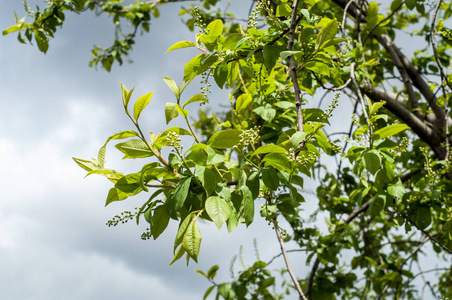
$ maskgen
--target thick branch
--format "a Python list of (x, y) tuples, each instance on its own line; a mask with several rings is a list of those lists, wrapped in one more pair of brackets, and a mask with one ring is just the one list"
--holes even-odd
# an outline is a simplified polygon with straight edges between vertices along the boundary
[(423, 118), (422, 113), (419, 111), (420, 107), (412, 85), (412, 83), (406, 70), (396, 50), (394, 45), (389, 37), (385, 35), (380, 35), (375, 37), (379, 42), (386, 50), (390, 56), (394, 64), (397, 68), (400, 74), (407, 93), (408, 94), (409, 102), (411, 105), (411, 109), (415, 109), (415, 113), (418, 118)]
[(438, 132), (434, 130), (426, 123), (413, 114), (403, 103), (404, 98), (388, 91), (368, 85), (364, 89), (364, 93), (373, 101), (379, 101), (383, 100), (386, 101), (385, 107), (410, 127), (421, 139), (428, 144), (439, 157), (444, 158), (446, 153), (445, 149), (441, 145), (442, 139)]

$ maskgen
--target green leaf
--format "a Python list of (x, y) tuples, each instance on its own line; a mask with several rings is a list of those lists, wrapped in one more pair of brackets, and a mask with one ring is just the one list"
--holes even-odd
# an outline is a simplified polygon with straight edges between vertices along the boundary
[(213, 285), (209, 287), (204, 294), (203, 299), (203, 300), (207, 299), (207, 298), (216, 286), (217, 285)]
[(385, 208), (386, 202), (386, 196), (384, 195), (378, 195), (372, 202), (370, 206), (370, 210), (371, 214), (376, 215), (377, 215)]
[(413, 216), (409, 216), (414, 219), (415, 224), (422, 230), (424, 230), (431, 224), (432, 220), (431, 211), (430, 207), (422, 205), (422, 206), (416, 208), (416, 209)]
[(170, 47), (168, 49), (165, 53), (165, 54), (173, 50), (184, 48), (197, 46), (196, 45), (194, 42), (188, 41), (181, 41), (174, 44)]
[(123, 153), (125, 154), (123, 158), (124, 159), (136, 158), (140, 158), (149, 157), (154, 155), (152, 151), (149, 148), (146, 143), (141, 140), (135, 139), (134, 139), (115, 145), (115, 147)]
[(400, 183), (396, 183), (398, 184), (389, 185), (387, 189), (389, 195), (391, 195), (397, 198), (402, 199), (405, 193), (405, 187)]
[(215, 69), (213, 75), (215, 81), (220, 88), (223, 89), (223, 87), (227, 80), (228, 76), (228, 68), (227, 64), (223, 63), (219, 64), (218, 64)]
[(183, 237), (190, 223), (194, 218), (196, 214), (195, 210), (194, 212), (191, 212), (183, 221), (181, 220), (176, 236), (174, 246), (173, 252), (175, 252), (177, 248), (181, 243), (182, 245)]
[(197, 260), (199, 253), (202, 237), (198, 226), (197, 223), (192, 221), (188, 226), (188, 227), (184, 235), (183, 242), (183, 246), (189, 256), (196, 262), (198, 262)]
[(265, 45), (263, 48), (263, 52), (264, 64), (266, 68), (269, 74), (275, 65), (280, 55), (280, 52), (281, 48), (277, 46), (269, 45)]
[(173, 193), (169, 198), (167, 201), (169, 213), (172, 219), (177, 219), (177, 214), (181, 209), (188, 195), (191, 181), (191, 177), (187, 177), (182, 179), (181, 179), (177, 185)]
[(218, 229), (221, 229), (223, 223), (227, 221), (229, 217), (230, 213), (231, 210), (229, 205), (223, 198), (216, 196), (210, 196), (206, 201), (205, 207), (208, 214), (213, 221), (216, 225)]
[(165, 110), (166, 124), (167, 124), (173, 119), (177, 117), (179, 113), (178, 112), (178, 104), (168, 102), (165, 106)]
[(234, 34), (230, 34), (223, 43), (223, 50), (235, 50), (238, 42), (243, 38), (243, 34), (239, 33), (232, 33)]
[(247, 109), (248, 109), (249, 104), (252, 102), (252, 96), (249, 94), (243, 94), (239, 96), (236, 101), (236, 111), (239, 112), (242, 110)]
[(230, 130), (225, 130), (216, 132), (209, 140), (208, 143), (211, 147), (219, 149), (226, 149), (231, 148), (236, 145), (240, 142), (240, 138), (241, 130), (232, 129)]
[(267, 166), (272, 166), (276, 169), (282, 171), (284, 171), (290, 173), (292, 172), (292, 168), (291, 163), (285, 154), (279, 153), (269, 153), (264, 157), (263, 162), (265, 162), (266, 167)]
[(292, 56), (299, 53), (302, 53), (302, 51), (283, 51), (279, 53), (280, 57), (284, 60), (285, 60), (290, 56)]
[(154, 92), (150, 92), (150, 93), (144, 95), (137, 99), (134, 106), (134, 117), (137, 122), (140, 115), (143, 110), (150, 102), (152, 96)]
[(308, 133), (306, 132), (297, 131), (297, 132), (292, 135), (291, 140), (291, 144), (293, 148), (297, 148), (300, 144), (306, 137)]
[(227, 160), (226, 156), (223, 155), (217, 152), (220, 152), (209, 146), (207, 146), (207, 157), (206, 164), (210, 165), (217, 164), (223, 162)]
[(184, 81), (188, 81), (187, 82), (191, 80), (196, 76), (202, 73), (206, 68), (203, 64), (202, 62), (207, 56), (204, 54), (199, 54), (196, 56), (185, 65), (184, 70)]
[(254, 216), (254, 211), (255, 209), (253, 197), (251, 192), (247, 186), (243, 186), (241, 189), (243, 205), (243, 216), (245, 220), (246, 225), (248, 226), (253, 222)]
[(181, 246), (175, 255), (173, 259), (170, 263), (169, 265), (172, 265), (174, 262), (178, 260), (184, 255), (186, 251), (184, 247), (182, 246)]
[(287, 153), (288, 151), (284, 148), (278, 145), (263, 145), (256, 149), (257, 150), (253, 152), (253, 155), (255, 155), (267, 153)]
[(2, 31), (2, 35), (4, 36), (13, 32), (18, 31), (22, 28), (16, 24)]
[(36, 42), (37, 42), (38, 47), (41, 52), (46, 53), (49, 47), (49, 43), (48, 38), (43, 31), (39, 30), (35, 30), (34, 33)]
[(215, 191), (217, 184), (216, 176), (214, 171), (213, 171), (209, 168), (203, 166), (197, 165), (196, 166), (196, 173), (198, 178), (200, 179), (203, 186), (206, 191), (207, 195), (208, 196), (209, 196)]
[(413, 10), (415, 8), (416, 4), (416, 0), (405, 0), (405, 3), (408, 8), (408, 9)]
[(162, 77), (165, 82), (171, 90), (176, 97), (178, 100), (180, 96), (180, 92), (178, 87), (174, 80), (168, 77)]
[(157, 196), (163, 192), (163, 190), (161, 189), (157, 190), (156, 190), (146, 202), (147, 203), (143, 204), (137, 214), (136, 219), (137, 225), (139, 225), (139, 222), (140, 216), (143, 212), (144, 211), (150, 208), (153, 201)]
[(369, 117), (372, 117), (380, 108), (386, 104), (386, 102), (385, 101), (382, 101), (373, 103), (372, 104), (369, 110)]
[(336, 18), (334, 18), (334, 19), (327, 22), (322, 28), (317, 36), (316, 41), (316, 45), (318, 49), (322, 49), (322, 45), (326, 42), (334, 38), (338, 30), (338, 26)]
[(276, 11), (276, 17), (278, 17), (291, 16), (292, 10), (292, 9), (288, 4), (284, 3), (278, 5)]
[(208, 101), (205, 97), (205, 96), (201, 94), (197, 94), (193, 96), (183, 104), (182, 108), (185, 108), (185, 106), (191, 103), (198, 102), (204, 103), (208, 103)]
[(394, 124), (380, 129), (374, 132), (374, 134), (372, 136), (372, 140), (376, 140), (385, 138), (391, 136), (392, 136), (405, 130), (411, 128), (405, 124)]
[(404, 0), (394, 0), (393, 2), (392, 0), (391, 7), (391, 11), (395, 11), (403, 1)]
[(128, 104), (132, 95), (134, 88), (132, 88), (129, 92), (126, 87), (121, 83), (122, 98), (124, 107), (126, 110), (127, 111)]
[(304, 66), (308, 69), (314, 72), (314, 73), (323, 75), (328, 76), (330, 75), (330, 67), (324, 63), (323, 63), (316, 61), (312, 61), (310, 62), (309, 62)]
[(376, 172), (380, 169), (381, 163), (381, 158), (378, 151), (373, 149), (373, 150), (368, 151), (363, 154), (364, 161), (364, 166), (371, 174), (375, 175)]
[(151, 232), (154, 240), (158, 238), (165, 230), (167, 227), (169, 223), (170, 215), (169, 217), (168, 211), (165, 205), (162, 205), (158, 207), (153, 211), (153, 215), (151, 219)]
[(217, 37), (221, 35), (223, 31), (223, 21), (222, 23), (221, 19), (217, 19), (208, 24), (206, 29), (206, 33)]
[(128, 196), (124, 193), (115, 188), (111, 188), (108, 193), (106, 202), (105, 206), (109, 205), (112, 202), (116, 201), (120, 201), (124, 200), (128, 198)]
[(99, 168), (99, 167), (95, 162), (87, 160), (77, 158), (73, 157), (72, 158), (77, 164), (78, 165), (83, 169), (89, 172), (93, 171), (94, 170), (98, 170)]
[(117, 181), (115, 185), (115, 188), (129, 197), (137, 194), (142, 191), (140, 180), (141, 176), (140, 172), (136, 173), (134, 173), (124, 176)]
[(262, 179), (265, 185), (270, 189), (274, 191), (276, 191), (278, 189), (279, 185), (279, 179), (276, 170), (271, 166), (267, 166), (261, 169), (262, 173)]

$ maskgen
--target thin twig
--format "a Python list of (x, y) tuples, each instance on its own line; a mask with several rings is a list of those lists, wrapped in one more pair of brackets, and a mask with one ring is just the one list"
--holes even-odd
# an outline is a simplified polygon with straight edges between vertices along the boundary
[(353, 1), (354, 0), (350, 0), (346, 5), (344, 9), (344, 11), (343, 18), (341, 26), (342, 35), (345, 39), (345, 25), (346, 21), (347, 11), (349, 7)]
[(297, 279), (296, 278), (291, 267), (290, 263), (288, 259), (287, 252), (285, 249), (284, 242), (283, 240), (277, 224), (275, 219), (274, 224), (275, 230), (280, 246), (285, 262), (287, 269), (288, 272), (301, 299), (306, 300), (308, 300), (307, 299), (302, 290)]
[(372, 31), (378, 27), (379, 25), (388, 20), (403, 6), (404, 2), (402, 1), (396, 9), (390, 14), (385, 18), (383, 19), (372, 27), (369, 31), (363, 42), (364, 45), (365, 43), (372, 33)]
[[(313, 284), (315, 276), (316, 273), (320, 262), (320, 260), (317, 255), (317, 257), (312, 267), (308, 281), (306, 291), (305, 289), (306, 294), (309, 298), (310, 299)], [(360, 207), (352, 212), (349, 216), (344, 222), (345, 224), (349, 224), (350, 223), (357, 217), (362, 213), (367, 210), (372, 202), (375, 198), (375, 196), (374, 196)]]
[[(360, 87), (357, 82), (355, 74), (355, 62), (351, 63), (351, 71), (350, 75), (354, 85), (355, 85), (356, 90), (358, 98), (361, 104), (363, 112), (364, 115), (368, 126), (369, 133), (370, 137), (372, 134), (372, 130), (368, 114), (367, 113), (366, 108), (363, 97), (361, 92)], [(371, 148), (371, 139), (369, 139), (370, 146)]]
[(316, 72), (311, 71), (311, 72), (315, 79), (321, 86), (324, 89), (331, 91), (338, 91), (342, 90), (348, 86), (351, 83), (352, 79), (350, 78), (344, 83), (345, 84), (339, 87), (328, 87), (324, 86), (320, 79), (319, 79), (315, 73)]
[[(295, 252), (303, 252), (307, 250), (304, 248), (299, 248), (301, 249), (296, 249), (286, 250), (286, 253)], [(280, 253), (271, 258), (270, 261), (266, 264), (269, 265), (274, 261), (274, 260), (283, 255), (283, 253)]]
[(414, 226), (424, 234), (431, 240), (433, 241), (439, 246), (443, 249), (450, 254), (452, 254), (452, 250), (447, 247), (443, 244), (437, 239), (431, 235), (426, 231), (424, 229), (420, 229), (417, 225), (417, 224), (412, 221), (406, 216), (405, 217), (409, 222), (410, 224)]
[[(295, 100), (297, 115), (297, 121), (298, 131), (304, 132), (303, 124), (304, 124), (301, 105), (300, 90), (297, 77), (296, 70), (296, 66), (294, 58), (291, 54), (287, 59), (288, 59), (290, 71), (290, 74), (294, 88), (294, 92)], [(296, 20), (297, 13), (297, 9), (299, 2), (298, 0), (295, 0), (292, 7), (291, 24), (289, 30), (289, 35), (288, 42), (286, 50), (288, 51), (292, 51), (294, 40), (295, 31), (297, 23)], [(302, 146), (303, 141), (300, 145)]]

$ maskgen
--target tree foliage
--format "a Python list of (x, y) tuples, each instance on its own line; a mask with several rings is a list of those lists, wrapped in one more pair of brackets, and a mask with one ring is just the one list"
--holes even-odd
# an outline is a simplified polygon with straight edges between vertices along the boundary
[[(115, 217), (108, 225), (131, 219), (148, 222), (150, 227), (141, 237), (157, 239), (172, 221), (180, 223), (175, 238), (173, 263), (185, 256), (187, 262), (199, 260), (202, 236), (197, 223), (199, 219), (210, 221), (219, 229), (225, 226), (230, 233), (243, 223), (247, 228), (253, 221), (257, 211), (273, 226), (287, 264), (286, 272), (291, 279), (284, 294), (274, 294), (275, 276), (268, 267), (269, 262), (257, 261), (229, 283), (218, 283), (214, 280), (218, 267), (198, 272), (214, 285), (206, 291), (205, 298), (212, 292), (225, 299), (281, 299), (294, 289), (302, 299), (371, 298), (418, 299), (426, 286), (437, 297), (452, 297), (452, 196), (452, 173), (450, 161), (451, 50), (452, 44), (451, 23), (452, 5), (446, 1), (429, 1), (399, 0), (375, 2), (346, 0), (287, 0), (249, 1), (253, 13), (246, 22), (217, 9), (217, 0), (201, 0), (181, 9), (181, 14), (187, 26), (196, 33), (189, 40), (176, 42), (166, 52), (179, 51), (194, 46), (200, 52), (184, 65), (182, 84), (163, 76), (175, 100), (166, 104), (164, 113), (168, 127), (164, 132), (147, 134), (139, 123), (141, 113), (152, 100), (152, 92), (135, 99), (132, 91), (121, 85), (124, 109), (135, 128), (111, 135), (93, 160), (73, 159), (90, 174), (101, 174), (113, 183), (106, 200), (106, 206), (146, 191), (152, 195), (136, 212)], [(56, 29), (64, 23), (64, 13), (91, 10), (109, 15), (122, 36), (109, 48), (94, 47), (91, 66), (100, 65), (109, 72), (115, 61), (121, 64), (130, 51), (139, 27), (148, 32), (151, 18), (159, 17), (159, 7), (175, 1), (137, 1), (126, 5), (120, 0), (53, 0), (34, 12), (26, 5), (32, 23), (16, 17), (16, 24), (5, 30), (3, 34), (18, 32), (19, 42), (34, 41), (45, 54)], [(114, 146), (128, 159), (145, 158), (142, 169), (130, 175), (105, 167), (106, 146), (111, 140), (124, 140)], [(194, 103), (208, 103), (211, 83), (229, 91), (229, 108), (220, 115), (199, 110), (197, 120), (192, 122)], [(337, 132), (331, 118), (338, 104), (340, 94), (347, 96), (353, 104), (354, 112), (341, 118), (350, 124), (348, 132)], [(300, 274), (291, 270), (284, 244), (290, 239), (307, 254), (307, 269)], [(306, 180), (317, 182), (315, 209), (314, 215), (306, 215), (306, 208), (315, 204), (305, 202)], [(436, 254), (444, 266), (426, 270), (419, 267), (427, 252)], [(199, 94), (191, 95), (183, 92), (196, 77), (202, 77), (203, 86)], [(424, 286), (412, 283), (427, 273), (435, 273), (437, 282), (425, 281)], [(326, 109), (315, 103), (321, 94), (331, 103)], [(175, 118), (185, 119), (185, 128), (168, 125)], [(132, 33), (124, 33), (120, 27), (125, 23), (131, 24)], [(290, 228), (282, 229), (279, 220), (286, 220)], [(255, 203), (257, 198), (266, 200), (259, 208)], [(398, 44), (409, 39), (416, 41), (411, 45)], [(316, 216), (328, 216), (325, 224)], [(320, 230), (320, 226), (328, 226), (327, 234)]]

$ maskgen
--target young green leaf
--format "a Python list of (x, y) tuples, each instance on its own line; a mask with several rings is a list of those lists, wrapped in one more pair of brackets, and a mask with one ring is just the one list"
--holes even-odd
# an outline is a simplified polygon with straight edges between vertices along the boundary
[(99, 168), (98, 164), (92, 161), (81, 159), (73, 157), (72, 159), (83, 169), (89, 172), (93, 171), (94, 170), (98, 170)]
[(375, 175), (376, 172), (380, 169), (381, 163), (381, 158), (378, 151), (374, 149), (371, 150), (366, 152), (363, 155), (364, 161), (363, 159), (364, 165), (364, 166), (371, 174)]
[(162, 77), (165, 82), (171, 90), (176, 97), (178, 100), (180, 96), (180, 91), (175, 81), (168, 77)]
[(165, 110), (166, 124), (167, 124), (173, 119), (177, 117), (179, 113), (177, 108), (178, 104), (168, 102), (165, 106)]
[(165, 54), (173, 50), (196, 46), (197, 45), (193, 42), (189, 41), (181, 41), (179, 42), (178, 42), (169, 47)]
[(206, 201), (205, 207), (208, 214), (213, 221), (216, 225), (218, 229), (221, 229), (223, 223), (227, 221), (229, 217), (230, 213), (230, 207), (228, 203), (223, 199), (221, 197), (215, 196), (210, 196)]
[(269, 153), (287, 153), (288, 151), (284, 148), (278, 145), (263, 145), (256, 149), (257, 150), (253, 152), (253, 156), (254, 155)]
[(105, 206), (109, 205), (112, 202), (117, 201), (121, 201), (127, 199), (128, 197), (126, 194), (115, 188), (111, 188), (108, 193), (106, 202)]
[(167, 209), (165, 205), (162, 205), (153, 210), (153, 216), (151, 220), (151, 232), (154, 240), (158, 238), (164, 231), (167, 227), (169, 222), (170, 217), (168, 213)]
[(222, 34), (223, 30), (223, 22), (220, 20), (222, 19), (218, 19), (213, 21), (207, 25), (206, 32), (208, 35), (212, 35), (216, 37), (220, 36)]
[(198, 262), (197, 260), (199, 253), (202, 237), (198, 226), (197, 223), (192, 221), (188, 226), (186, 231), (184, 235), (183, 242), (182, 244), (188, 255), (196, 262)]
[(154, 92), (150, 92), (150, 93), (144, 95), (137, 99), (134, 106), (134, 117), (137, 122), (140, 115), (143, 110), (150, 102), (152, 96)]
[(236, 101), (236, 111), (239, 112), (242, 110), (247, 109), (249, 104), (252, 102), (252, 96), (249, 94), (243, 94), (239, 96)]
[(232, 147), (236, 145), (240, 142), (240, 138), (241, 130), (233, 129), (231, 130), (225, 130), (216, 132), (209, 140), (208, 143), (211, 147), (219, 149), (227, 149)]
[(124, 107), (126, 110), (127, 111), (128, 104), (130, 100), (131, 96), (133, 92), (134, 88), (132, 88), (129, 92), (126, 87), (121, 83), (122, 97), (122, 99)]
[(177, 185), (176, 188), (173, 193), (169, 198), (167, 201), (169, 213), (172, 219), (177, 219), (177, 214), (181, 209), (188, 195), (191, 181), (191, 177), (188, 177), (181, 179)]
[(376, 140), (385, 138), (391, 136), (392, 136), (405, 130), (411, 128), (405, 124), (394, 124), (389, 126), (380, 129), (374, 132), (372, 136), (372, 140)]
[(336, 18), (334, 18), (334, 19), (327, 22), (322, 28), (317, 36), (316, 41), (316, 47), (321, 50), (324, 46), (323, 44), (328, 41), (334, 38), (338, 30), (338, 26)]
[(262, 179), (265, 185), (270, 189), (274, 191), (276, 191), (278, 189), (279, 185), (279, 179), (276, 170), (271, 166), (267, 166), (261, 169), (262, 173)]
[(243, 199), (243, 216), (245, 220), (246, 225), (248, 226), (253, 222), (254, 216), (254, 211), (255, 209), (253, 197), (251, 192), (247, 186), (243, 186), (241, 190)]
[(115, 145), (115, 147), (123, 153), (125, 154), (123, 158), (124, 159), (137, 158), (141, 158), (153, 156), (154, 154), (149, 148), (146, 144), (146, 143), (141, 140), (135, 139), (134, 139)]
[(193, 96), (183, 104), (182, 108), (185, 108), (185, 106), (191, 103), (198, 102), (204, 103), (208, 103), (208, 101), (205, 97), (205, 96), (201, 94), (197, 94)]

